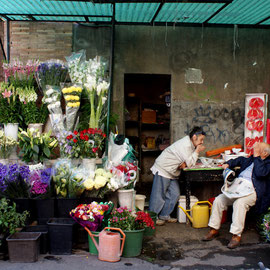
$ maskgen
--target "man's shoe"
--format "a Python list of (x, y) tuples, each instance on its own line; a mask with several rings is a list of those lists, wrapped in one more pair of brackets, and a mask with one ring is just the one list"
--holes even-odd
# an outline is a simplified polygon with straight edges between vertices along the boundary
[(206, 241), (210, 241), (217, 237), (219, 234), (218, 230), (212, 229), (208, 232), (208, 234), (201, 240)]
[(232, 238), (227, 247), (230, 249), (234, 249), (238, 247), (239, 245), (240, 247), (241, 236), (235, 235), (233, 235)]
[(157, 226), (161, 226), (165, 224), (165, 220), (157, 219), (156, 224)]
[(170, 218), (167, 220), (165, 220), (169, 223), (176, 223), (178, 220), (175, 218)]

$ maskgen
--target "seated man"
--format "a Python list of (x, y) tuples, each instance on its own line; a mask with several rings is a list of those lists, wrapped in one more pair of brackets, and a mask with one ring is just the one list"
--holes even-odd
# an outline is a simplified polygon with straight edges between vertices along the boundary
[(215, 200), (212, 209), (212, 213), (208, 224), (211, 229), (209, 233), (204, 237), (203, 241), (209, 241), (214, 239), (219, 234), (218, 231), (220, 227), (223, 211), (226, 210), (229, 205), (233, 205), (232, 223), (230, 229), (230, 231), (233, 235), (231, 240), (227, 247), (231, 249), (238, 247), (240, 245), (241, 235), (244, 229), (246, 213), (250, 208), (256, 204), (256, 212), (260, 214), (266, 211), (270, 205), (270, 145), (263, 143), (256, 143), (254, 146), (254, 155), (247, 158), (243, 157), (232, 159), (221, 166), (225, 169), (240, 166), (240, 171), (238, 177), (228, 187), (224, 188), (225, 184), (222, 189), (223, 194), (220, 194)]

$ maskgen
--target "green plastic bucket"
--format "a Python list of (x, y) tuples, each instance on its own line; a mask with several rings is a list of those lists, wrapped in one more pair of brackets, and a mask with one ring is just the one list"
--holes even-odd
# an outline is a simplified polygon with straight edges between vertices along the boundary
[(143, 230), (125, 231), (124, 232), (126, 236), (122, 257), (135, 257), (140, 255), (141, 254), (143, 238), (145, 229), (141, 229)]
[(149, 213), (151, 217), (154, 222), (155, 229), (149, 228), (149, 227), (145, 229), (144, 236), (152, 236), (154, 235), (156, 230), (156, 226), (157, 214), (155, 212), (149, 211), (147, 212)]
[[(89, 234), (88, 235), (88, 239), (89, 249), (89, 253), (93, 255), (98, 255), (98, 251), (96, 247)], [(91, 232), (93, 235), (97, 235), (101, 232), (94, 231), (91, 231)], [(98, 245), (99, 243), (99, 239), (98, 237), (94, 237), (97, 243)]]

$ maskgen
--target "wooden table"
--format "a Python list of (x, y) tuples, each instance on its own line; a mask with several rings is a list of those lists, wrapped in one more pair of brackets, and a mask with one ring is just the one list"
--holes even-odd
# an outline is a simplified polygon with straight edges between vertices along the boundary
[(223, 168), (221, 167), (210, 167), (212, 168), (206, 167), (201, 167), (201, 165), (198, 166), (198, 165), (193, 168), (187, 168), (182, 171), (180, 175), (180, 181), (184, 182), (185, 186), (186, 194), (186, 209), (189, 210), (190, 208), (190, 198), (191, 192), (190, 183), (193, 182), (224, 182), (223, 177), (222, 172), (223, 174)]

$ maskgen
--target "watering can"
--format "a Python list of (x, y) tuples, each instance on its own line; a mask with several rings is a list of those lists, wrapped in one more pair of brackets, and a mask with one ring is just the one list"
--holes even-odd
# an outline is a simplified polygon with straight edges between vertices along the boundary
[[(124, 233), (120, 228), (106, 227), (97, 235), (93, 235), (89, 229), (85, 227), (86, 232), (87, 231), (91, 238), (98, 251), (98, 259), (102, 261), (112, 262), (116, 262), (120, 260), (120, 256), (122, 255), (124, 245), (126, 237)], [(99, 237), (99, 246), (94, 238), (94, 237)], [(123, 238), (121, 238), (120, 234), (116, 232), (112, 232), (112, 230), (117, 231), (118, 231), (122, 234)], [(107, 231), (108, 228), (111, 231)], [(122, 239), (122, 243), (121, 245), (121, 241)]]
[[(208, 227), (209, 215), (209, 206), (213, 206), (212, 205), (209, 201), (199, 201), (194, 204), (191, 210), (186, 210), (181, 206), (179, 205), (178, 207), (182, 209), (187, 216), (191, 222), (193, 227), (196, 228), (201, 228)], [(191, 211), (192, 211), (192, 217), (186, 212)], [(210, 205), (207, 205), (205, 204), (209, 204)]]

